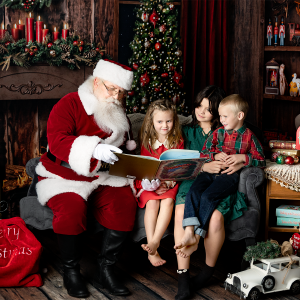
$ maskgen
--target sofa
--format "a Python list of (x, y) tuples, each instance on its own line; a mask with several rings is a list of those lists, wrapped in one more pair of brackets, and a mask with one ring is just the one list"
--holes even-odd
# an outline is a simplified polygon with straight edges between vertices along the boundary
[[(247, 246), (255, 243), (255, 239), (259, 228), (261, 208), (260, 202), (257, 191), (257, 187), (262, 184), (264, 177), (264, 173), (260, 168), (252, 167), (243, 169), (240, 175), (239, 191), (245, 194), (247, 198), (248, 210), (244, 212), (243, 216), (233, 221), (226, 226), (226, 238), (233, 241), (245, 240)], [(26, 166), (26, 173), (33, 178), (26, 197), (22, 198), (20, 201), (20, 215), (27, 225), (29, 225), (39, 230), (52, 229), (52, 224), (53, 214), (50, 208), (43, 206), (38, 202), (35, 187), (37, 180), (37, 176), (35, 172), (35, 168), (39, 161), (39, 157), (29, 160)], [(144, 215), (145, 209), (138, 208), (136, 218), (135, 227), (131, 235), (132, 240), (136, 243), (146, 237), (144, 225)], [(132, 125), (133, 135), (134, 138), (137, 143), (137, 153), (139, 153), (138, 133), (141, 127), (145, 115), (137, 113), (128, 115)], [(187, 117), (179, 116), (180, 123), (183, 125), (190, 123), (192, 119), (191, 116)], [(97, 231), (101, 230), (101, 225), (91, 218), (90, 222), (95, 226), (87, 226)], [(172, 234), (172, 230), (168, 229), (164, 235)]]

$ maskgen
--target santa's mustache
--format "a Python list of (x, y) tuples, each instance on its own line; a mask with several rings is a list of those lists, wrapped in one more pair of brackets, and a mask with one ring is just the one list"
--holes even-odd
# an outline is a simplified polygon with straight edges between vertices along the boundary
[(113, 98), (114, 97), (111, 97), (107, 98), (98, 98), (98, 100), (102, 103), (111, 103), (115, 104), (119, 106), (122, 106), (122, 102), (117, 99)]

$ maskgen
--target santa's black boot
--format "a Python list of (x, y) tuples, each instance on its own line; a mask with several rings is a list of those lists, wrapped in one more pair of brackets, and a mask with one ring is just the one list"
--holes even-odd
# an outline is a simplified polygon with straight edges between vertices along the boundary
[(82, 240), (83, 234), (75, 235), (67, 235), (57, 234), (60, 251), (63, 264), (63, 269), (64, 273), (63, 278), (64, 285), (67, 290), (68, 294), (73, 297), (81, 298), (85, 298), (89, 296), (89, 293), (87, 289), (83, 279), (80, 273), (80, 267), (79, 262), (81, 258), (82, 252)]
[(104, 228), (103, 239), (101, 250), (97, 258), (97, 263), (98, 267), (93, 283), (94, 286), (100, 288), (105, 288), (113, 295), (125, 296), (130, 294), (129, 290), (120, 282), (115, 273), (114, 270), (115, 265), (118, 260), (122, 247), (127, 236), (128, 232), (117, 231)]

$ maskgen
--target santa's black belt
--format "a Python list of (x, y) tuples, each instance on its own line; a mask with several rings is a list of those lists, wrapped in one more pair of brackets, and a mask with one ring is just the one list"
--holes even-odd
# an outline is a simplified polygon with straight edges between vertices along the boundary
[(70, 165), (66, 162), (59, 159), (55, 156), (48, 150), (47, 155), (48, 158), (52, 161), (61, 166), (71, 169)]

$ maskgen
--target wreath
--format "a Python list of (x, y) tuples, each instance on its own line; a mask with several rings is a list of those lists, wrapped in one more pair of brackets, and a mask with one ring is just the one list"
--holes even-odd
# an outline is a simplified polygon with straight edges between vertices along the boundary
[(2, 0), (2, 2), (0, 5), (0, 7), (6, 6), (6, 7), (14, 9), (23, 9), (26, 11), (32, 11), (37, 7), (42, 8), (45, 4), (48, 8), (51, 4), (52, 0)]

